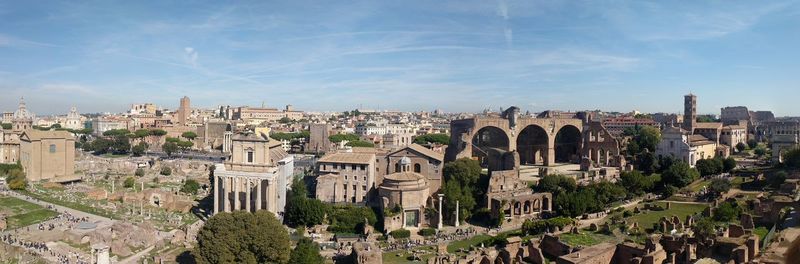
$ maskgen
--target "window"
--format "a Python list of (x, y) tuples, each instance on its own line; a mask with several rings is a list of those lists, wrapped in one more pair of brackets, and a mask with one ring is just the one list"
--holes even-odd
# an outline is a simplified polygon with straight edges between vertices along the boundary
[(355, 185), (352, 185), (354, 193), (357, 189), (357, 185), (353, 184)]
[(247, 154), (247, 162), (249, 163), (253, 163), (254, 161), (254, 153), (252, 151), (248, 151)]
[(361, 169), (360, 167), (361, 170), (366, 170), (366, 165), (361, 165)]
[(395, 163), (395, 172), (400, 172), (400, 165), (399, 163)]
[(351, 165), (351, 170), (356, 170), (356, 165), (354, 164)]
[(415, 163), (417, 164), (414, 164), (414, 172), (419, 173), (421, 172), (421, 165), (419, 163)]
[(347, 180), (348, 176), (346, 175), (344, 175), (344, 179)]
[(366, 185), (362, 185), (362, 190), (365, 191), (366, 191)]
[(55, 153), (56, 151), (56, 146), (55, 144), (51, 144), (49, 147), (49, 152), (51, 153)]

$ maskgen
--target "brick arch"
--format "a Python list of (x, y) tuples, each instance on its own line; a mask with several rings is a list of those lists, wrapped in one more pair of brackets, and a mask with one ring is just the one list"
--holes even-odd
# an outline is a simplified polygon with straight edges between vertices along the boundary
[(540, 165), (545, 163), (548, 159), (548, 150), (550, 147), (551, 143), (550, 139), (551, 137), (543, 127), (537, 124), (529, 124), (520, 130), (520, 131), (516, 136), (516, 144), (517, 150), (520, 156), (520, 163), (523, 164)]

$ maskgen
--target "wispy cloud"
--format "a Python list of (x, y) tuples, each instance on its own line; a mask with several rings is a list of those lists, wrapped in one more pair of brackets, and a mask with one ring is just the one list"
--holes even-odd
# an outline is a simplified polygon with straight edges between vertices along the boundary
[(58, 45), (30, 40), (20, 38), (0, 33), (0, 47), (61, 47)]
[(185, 54), (184, 55), (188, 63), (193, 67), (197, 67), (198, 52), (193, 48), (191, 47), (185, 47), (184, 50)]

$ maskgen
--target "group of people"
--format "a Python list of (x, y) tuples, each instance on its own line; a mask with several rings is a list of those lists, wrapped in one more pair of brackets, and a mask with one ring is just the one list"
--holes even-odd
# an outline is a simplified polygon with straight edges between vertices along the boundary
[[(48, 247), (45, 243), (26, 241), (11, 233), (9, 233), (1, 236), (2, 242), (12, 246), (17, 246), (25, 249), (27, 254), (51, 259), (56, 259), (58, 263), (89, 264), (88, 260), (86, 260), (79, 254), (75, 252), (70, 252), (63, 254)], [(37, 224), (36, 228), (41, 231), (51, 231), (57, 228), (65, 226), (71, 228), (76, 224), (89, 220), (84, 217), (76, 217), (66, 212), (62, 212), (61, 214), (47, 221)], [(30, 233), (31, 226), (23, 228), (26, 233)], [(17, 229), (14, 233), (19, 233), (22, 229)], [(56, 210), (50, 206), (48, 206), (49, 209)]]
[(399, 240), (389, 244), (382, 249), (385, 251), (406, 250), (421, 246), (435, 245), (437, 244), (454, 241), (466, 239), (473, 236), (477, 234), (477, 230), (473, 227), (469, 227), (464, 229), (457, 229), (455, 232), (451, 233), (438, 232), (437, 234), (428, 238), (419, 239), (415, 240), (410, 239), (406, 240)]

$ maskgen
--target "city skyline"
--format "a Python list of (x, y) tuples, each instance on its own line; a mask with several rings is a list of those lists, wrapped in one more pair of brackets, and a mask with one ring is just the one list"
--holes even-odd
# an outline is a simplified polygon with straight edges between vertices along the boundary
[(191, 96), (193, 105), (210, 108), (219, 105), (266, 105), (281, 108), (288, 103), (307, 111), (339, 111), (360, 107), (408, 111), (442, 109), (448, 112), (471, 112), (515, 105), (532, 112), (547, 110), (589, 110), (681, 113), (681, 95), (691, 92), (699, 96), (699, 113), (719, 113), (720, 107), (744, 105), (753, 110), (773, 110), (777, 116), (798, 116), (800, 111), (792, 107), (798, 65), (793, 47), (800, 43), (796, 29), (800, 12), (797, 1), (760, 3), (740, 2), (710, 3), (523, 3), (512, 1), (409, 3), (400, 4), (359, 2), (347, 6), (306, 2), (218, 4), (211, 2), (193, 4), (91, 3), (29, 3), (1, 1), (0, 11), (0, 86), (2, 111), (14, 111), (20, 97), (25, 96), (29, 109), (40, 115), (63, 114), (74, 104), (82, 112), (123, 112), (132, 103), (150, 102), (176, 110), (180, 96)]

